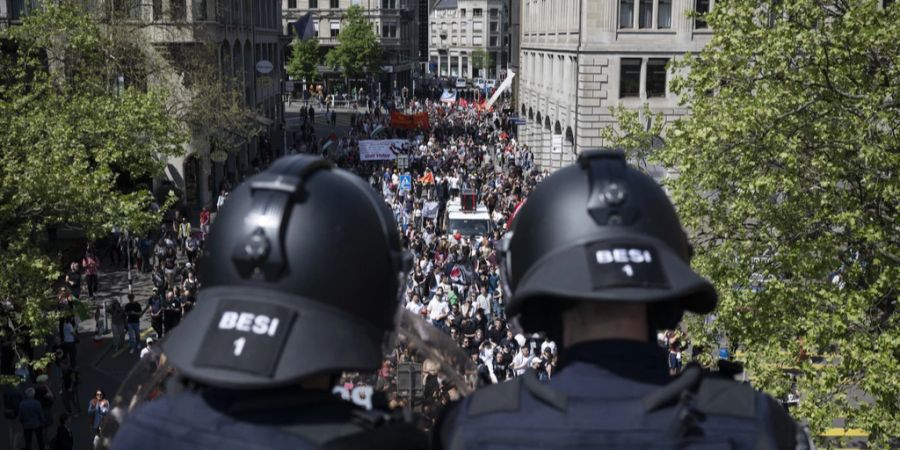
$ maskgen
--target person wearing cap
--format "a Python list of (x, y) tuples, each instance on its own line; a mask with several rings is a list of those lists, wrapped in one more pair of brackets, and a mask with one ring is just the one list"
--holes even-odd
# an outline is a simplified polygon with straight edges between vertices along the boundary
[(141, 360), (147, 356), (151, 356), (155, 353), (155, 349), (153, 345), (156, 341), (151, 337), (146, 338), (146, 346), (141, 350), (140, 355)]
[[(305, 450), (315, 448), (428, 449), (428, 438), (395, 413), (379, 410), (388, 400), (365, 386), (336, 386), (344, 372), (374, 372), (382, 366), (384, 349), (393, 341), (406, 276), (412, 264), (412, 256), (402, 250), (396, 221), (379, 195), (358, 176), (333, 167), (327, 160), (306, 155), (290, 155), (236, 187), (211, 227), (197, 277), (202, 284), (194, 310), (160, 342), (160, 350), (177, 375), (165, 395), (136, 409), (121, 424), (111, 443), (113, 449), (219, 450), (252, 448)], [(342, 399), (344, 392), (361, 405)]]
[(672, 204), (661, 187), (649, 176), (629, 166), (622, 151), (596, 150), (581, 152), (577, 163), (561, 169), (539, 183), (517, 214), (509, 233), (500, 246), (502, 286), (507, 294), (506, 314), (517, 320), (525, 333), (544, 332), (560, 347), (557, 369), (550, 380), (542, 383), (531, 369), (512, 381), (485, 387), (459, 402), (442, 416), (433, 435), (435, 448), (474, 450), (492, 448), (602, 448), (606, 449), (669, 448), (798, 449), (811, 446), (805, 432), (774, 399), (732, 379), (736, 371), (721, 367), (715, 376), (691, 365), (676, 378), (669, 375), (665, 350), (656, 345), (656, 330), (676, 328), (685, 311), (709, 314), (718, 302), (713, 285), (690, 269), (690, 246)]

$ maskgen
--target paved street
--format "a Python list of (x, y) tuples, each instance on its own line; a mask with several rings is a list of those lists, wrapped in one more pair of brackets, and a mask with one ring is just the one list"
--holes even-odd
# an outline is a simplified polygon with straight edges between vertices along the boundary
[[(71, 426), (75, 439), (75, 450), (91, 450), (92, 437), (87, 410), (89, 400), (97, 389), (103, 390), (109, 399), (113, 397), (121, 382), (138, 360), (138, 354), (129, 354), (126, 347), (118, 351), (114, 351), (111, 332), (102, 336), (100, 340), (95, 340), (95, 320), (91, 318), (81, 322), (79, 326), (80, 343), (77, 350), (80, 379), (76, 400), (79, 406), (79, 415), (73, 418)], [(93, 302), (94, 305), (118, 299), (124, 304), (128, 290), (127, 270), (119, 270), (106, 273), (101, 271), (100, 280), (100, 291)], [(138, 301), (145, 306), (152, 289), (149, 274), (141, 274), (134, 270), (133, 291)], [(6, 425), (0, 428), (0, 448), (6, 449), (11, 441)], [(152, 333), (147, 314), (142, 320), (143, 339)], [(54, 419), (64, 411), (58, 395), (54, 407)], [(22, 448), (22, 437), (20, 433), (16, 441), (15, 449)], [(50, 381), (56, 392), (59, 388), (58, 379)], [(48, 436), (55, 435), (56, 426), (54, 422)]]

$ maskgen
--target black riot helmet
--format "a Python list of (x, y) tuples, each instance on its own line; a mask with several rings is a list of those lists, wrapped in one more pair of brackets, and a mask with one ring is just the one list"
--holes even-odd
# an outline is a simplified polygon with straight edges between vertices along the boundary
[(213, 222), (200, 265), (201, 288), (195, 309), (169, 335), (163, 350), (173, 365), (187, 377), (209, 385), (230, 388), (266, 388), (288, 385), (306, 376), (352, 370), (375, 370), (381, 365), (383, 345), (393, 332), (399, 308), (399, 293), (411, 260), (401, 249), (397, 225), (383, 200), (355, 174), (334, 168), (324, 159), (299, 155), (279, 159), (269, 169), (247, 180), (234, 191)]
[(519, 317), (520, 324), (527, 332), (545, 330), (559, 338), (559, 312), (576, 301), (633, 302), (648, 303), (651, 330), (673, 328), (686, 310), (699, 313), (708, 313), (716, 306), (717, 296), (713, 286), (689, 268), (690, 247), (672, 204), (661, 187), (650, 177), (628, 166), (623, 151), (603, 149), (582, 152), (577, 163), (561, 169), (540, 183), (531, 194), (515, 218), (512, 229), (502, 244), (503, 283), (509, 295), (507, 314)]

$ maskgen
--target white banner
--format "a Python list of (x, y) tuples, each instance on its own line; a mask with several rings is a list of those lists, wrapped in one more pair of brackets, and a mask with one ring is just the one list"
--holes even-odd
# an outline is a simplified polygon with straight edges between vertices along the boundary
[(493, 105), (499, 98), (502, 93), (511, 87), (513, 80), (516, 75), (517, 74), (510, 69), (506, 78), (500, 86), (496, 90), (493, 96), (489, 100), (486, 105), (487, 109), (493, 106)]
[(363, 140), (359, 141), (360, 161), (395, 160), (396, 156), (390, 147), (393, 145), (397, 150), (401, 149), (403, 145), (409, 144), (409, 140), (399, 139), (392, 139), (388, 140)]

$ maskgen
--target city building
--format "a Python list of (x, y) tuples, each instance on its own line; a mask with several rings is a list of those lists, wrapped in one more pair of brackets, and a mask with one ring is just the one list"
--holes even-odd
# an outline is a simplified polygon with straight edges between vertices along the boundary
[[(141, 5), (134, 12), (136, 18), (148, 25), (140, 28), (147, 38), (156, 48), (168, 48), (169, 54), (175, 54), (179, 48), (187, 50), (195, 46), (208, 45), (219, 49), (218, 64), (221, 72), (242, 84), (245, 104), (253, 110), (260, 129), (259, 136), (241, 144), (239, 150), (227, 152), (216, 148), (206, 129), (193, 131), (185, 157), (169, 161), (167, 174), (177, 188), (183, 192), (187, 208), (196, 208), (214, 202), (217, 191), (227, 184), (234, 185), (255, 170), (255, 162), (261, 159), (274, 157), (273, 147), (284, 142), (282, 88), (281, 9), (281, 0), (223, 0), (219, 1), (175, 0), (132, 0)], [(272, 72), (264, 73), (257, 70), (257, 63), (271, 62)]]
[(522, 0), (519, 87), (516, 108), (526, 124), (519, 126), (518, 137), (533, 149), (536, 163), (552, 170), (572, 161), (581, 150), (606, 144), (599, 136), (602, 128), (615, 124), (609, 108), (619, 104), (633, 109), (648, 104), (652, 111), (662, 113), (667, 121), (689, 112), (678, 105), (678, 98), (667, 88), (671, 75), (666, 63), (686, 53), (700, 51), (711, 37), (711, 31), (702, 19), (688, 17), (684, 12), (696, 9), (707, 11), (712, 3), (707, 0)]
[(510, 88), (513, 98), (512, 104), (518, 104), (517, 96), (519, 92), (520, 72), (521, 18), (522, 4), (522, 0), (508, 0), (508, 15), (509, 25), (505, 40), (508, 58), (508, 71), (515, 73), (516, 75)]
[[(106, 0), (84, 0), (85, 7), (97, 14), (99, 20), (107, 20), (112, 7), (119, 13), (115, 16), (125, 25), (135, 23), (134, 33), (140, 33), (139, 41), (151, 44), (149, 50), (159, 56), (164, 70), (146, 79), (148, 83), (164, 84), (174, 92), (173, 103), (190, 98), (178, 66), (184, 56), (198, 54), (195, 50), (212, 48), (211, 68), (241, 83), (245, 105), (255, 112), (253, 125), (261, 131), (255, 138), (238, 140), (239, 150), (224, 151), (211, 144), (214, 130), (198, 128), (192, 130), (183, 156), (168, 160), (165, 176), (153, 181), (156, 192), (173, 189), (181, 195), (185, 207), (195, 209), (215, 201), (215, 195), (226, 183), (234, 185), (253, 171), (254, 160), (277, 156), (271, 153), (283, 142), (282, 62), (281, 35), (281, 0), (124, 0), (113, 2)], [(41, 0), (0, 0), (0, 27), (15, 25), (40, 5)], [(261, 61), (269, 61), (274, 69), (267, 73), (257, 72), (257, 64)]]
[[(286, 35), (293, 36), (294, 31), (290, 24), (296, 21), (308, 12), (312, 14), (313, 25), (323, 54), (338, 45), (338, 38), (346, 11), (354, 4), (362, 7), (367, 18), (374, 28), (384, 52), (384, 60), (380, 82), (382, 91), (397, 94), (404, 87), (412, 90), (412, 80), (419, 62), (419, 29), (417, 21), (420, 0), (282, 0), (282, 25)], [(328, 73), (325, 67), (319, 69), (326, 75), (326, 79), (331, 78), (338, 82), (343, 82), (343, 75), (338, 72)], [(284, 50), (289, 53), (289, 47)]]
[[(471, 79), (476, 77), (497, 79), (501, 78), (508, 64), (509, 24), (509, 8), (507, 0), (441, 0), (436, 3), (429, 16), (429, 70), (441, 77), (461, 77)], [(484, 73), (480, 73), (472, 56), (476, 49), (483, 49), (489, 56), (489, 66), (484, 69)]]

